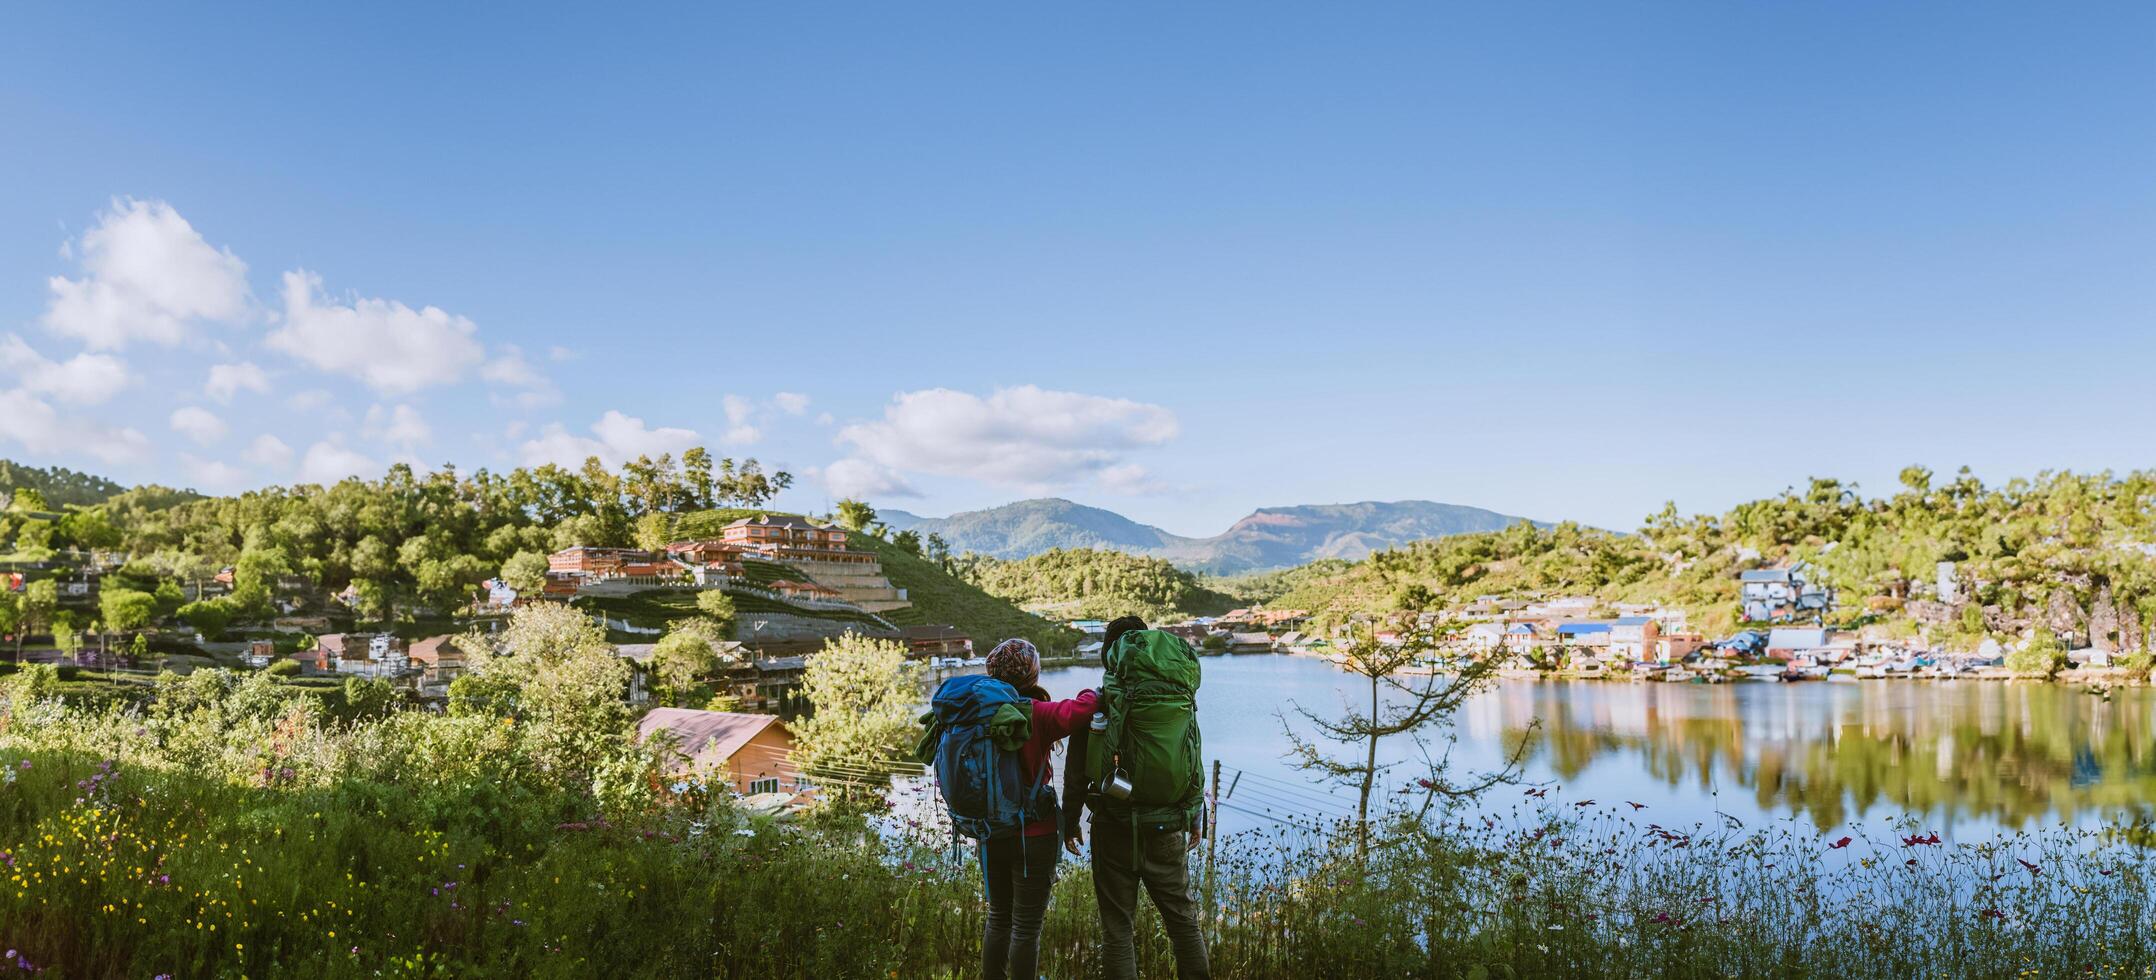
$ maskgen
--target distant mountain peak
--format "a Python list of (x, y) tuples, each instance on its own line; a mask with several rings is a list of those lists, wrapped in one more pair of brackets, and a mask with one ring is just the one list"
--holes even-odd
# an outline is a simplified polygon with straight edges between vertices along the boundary
[(1186, 568), (1228, 574), (1293, 566), (1321, 558), (1359, 559), (1376, 550), (1420, 539), (1501, 529), (1523, 519), (1480, 508), (1422, 500), (1261, 507), (1233, 524), (1226, 532), (1207, 538), (1182, 537), (1104, 509), (1059, 498), (1038, 498), (931, 519), (901, 511), (882, 511), (881, 518), (894, 529), (940, 534), (955, 551), (969, 551), (1000, 558), (1022, 558), (1055, 548), (1093, 548), (1160, 557)]

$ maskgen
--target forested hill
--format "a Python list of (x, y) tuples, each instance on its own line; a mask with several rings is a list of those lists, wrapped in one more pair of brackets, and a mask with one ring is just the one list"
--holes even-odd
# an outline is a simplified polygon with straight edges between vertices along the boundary
[(1427, 501), (1372, 502), (1263, 508), (1243, 518), (1222, 534), (1204, 538), (1183, 537), (1106, 510), (1059, 499), (1039, 499), (939, 518), (925, 518), (900, 511), (882, 511), (880, 517), (894, 529), (939, 535), (953, 550), (1004, 559), (1020, 559), (1057, 548), (1111, 550), (1164, 559), (1186, 569), (1226, 575), (1285, 568), (1324, 558), (1360, 559), (1374, 551), (1421, 539), (1498, 530), (1525, 519), (1480, 508)]
[(97, 504), (123, 492), (126, 488), (109, 479), (60, 467), (36, 467), (0, 458), (0, 499), (11, 498), (17, 488), (34, 490), (42, 496), (49, 508)]
[(1082, 505), (1058, 497), (1020, 501), (985, 510), (958, 513), (946, 518), (927, 518), (897, 510), (878, 510), (879, 519), (896, 531), (914, 530), (924, 536), (936, 532), (957, 552), (968, 552), (1000, 559), (1017, 559), (1055, 549), (1101, 549), (1140, 553), (1150, 553), (1196, 545), (1199, 539), (1183, 538), (1104, 509)]
[(1205, 586), (1196, 576), (1163, 560), (1112, 551), (1055, 549), (1012, 562), (976, 556), (961, 560), (958, 566), (966, 578), (994, 595), (1057, 619), (1110, 619), (1135, 613), (1151, 621), (1170, 621), (1225, 612), (1237, 604), (1234, 598)]
[[(2147, 652), (2156, 623), (2156, 472), (2084, 474), (2049, 472), (1988, 487), (1964, 470), (1950, 481), (1910, 466), (1895, 493), (1870, 498), (1831, 478), (1736, 506), (1724, 514), (1683, 515), (1671, 506), (1648, 518), (1637, 534), (1622, 535), (1566, 524), (1545, 529), (1519, 524), (1502, 531), (1434, 539), (1380, 552), (1355, 563), (1325, 563), (1235, 584), (1243, 597), (1336, 614), (1443, 608), (1486, 594), (1594, 595), (1606, 602), (1660, 603), (1690, 610), (1694, 627), (1716, 632), (1735, 626), (1739, 571), (1802, 561), (1838, 594), (1837, 625), (1873, 624), (1953, 649), (1970, 649), (1987, 637), (2011, 642), (2037, 626), (2070, 636), (2070, 643)], [(1954, 562), (1955, 590), (1942, 595), (1936, 587), (1939, 563)]]

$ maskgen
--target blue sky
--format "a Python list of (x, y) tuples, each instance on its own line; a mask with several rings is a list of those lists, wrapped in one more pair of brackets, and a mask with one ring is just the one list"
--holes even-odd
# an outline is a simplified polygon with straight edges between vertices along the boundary
[(1628, 528), (1664, 501), (1713, 510), (1827, 473), (1882, 491), (1910, 461), (1988, 477), (2150, 465), (2156, 408), (2143, 378), (2156, 346), (2155, 8), (1994, 4), (1508, 4), (1327, 7), (1245, 4), (1084, 6), (762, 5), (630, 8), (10, 5), (0, 23), (0, 341), (0, 446), (0, 455), (221, 491), (379, 467), (400, 458), (465, 468), (703, 444), (802, 474), (787, 504), (817, 510), (842, 491), (931, 515), (1053, 492), (1192, 534), (1213, 533), (1256, 506), (1419, 497)]

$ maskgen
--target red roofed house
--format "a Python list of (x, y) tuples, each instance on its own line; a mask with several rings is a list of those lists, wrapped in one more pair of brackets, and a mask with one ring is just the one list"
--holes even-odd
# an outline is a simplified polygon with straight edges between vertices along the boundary
[(742, 793), (793, 792), (808, 785), (792, 762), (793, 735), (781, 719), (769, 715), (659, 707), (645, 714), (638, 724), (638, 739), (647, 741), (663, 734), (671, 738), (681, 761), (676, 771), (710, 772), (723, 766), (730, 782)]
[(459, 645), (459, 638), (451, 635), (437, 635), (413, 643), (408, 650), (409, 661), (423, 669), (423, 682), (430, 685), (447, 683), (466, 671), (466, 660), (464, 652)]

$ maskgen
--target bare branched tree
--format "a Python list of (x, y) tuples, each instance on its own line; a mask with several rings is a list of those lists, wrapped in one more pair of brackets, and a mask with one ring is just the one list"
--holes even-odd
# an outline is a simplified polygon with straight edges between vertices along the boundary
[[(1326, 718), (1291, 700), (1290, 705), (1318, 735), (1305, 738), (1283, 715), (1282, 722), (1297, 767), (1359, 792), (1355, 830), (1359, 860), (1369, 851), (1372, 801), (1381, 776), (1396, 763), (1379, 763), (1379, 744), (1384, 738), (1407, 735), (1418, 745), (1427, 774), (1412, 783), (1422, 791), (1424, 814), (1439, 798), (1467, 798), (1516, 777), (1525, 742), (1512, 753), (1501, 769), (1459, 784), (1449, 780), (1449, 750), (1434, 756), (1428, 751), (1431, 732), (1492, 681), (1499, 662), (1497, 658), (1473, 658), (1447, 644), (1458, 636), (1457, 624), (1441, 623), (1433, 627), (1410, 626), (1383, 636), (1378, 624), (1356, 621), (1336, 643), (1343, 669), (1368, 681), (1368, 710), (1349, 708), (1339, 717)], [(1330, 754), (1331, 743), (1361, 748), (1355, 756), (1341, 757)]]

